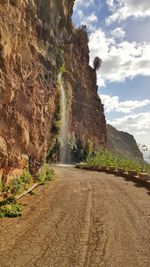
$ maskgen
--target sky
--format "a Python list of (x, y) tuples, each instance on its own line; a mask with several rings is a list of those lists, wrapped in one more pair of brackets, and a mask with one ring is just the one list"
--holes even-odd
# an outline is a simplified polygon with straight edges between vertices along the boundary
[(99, 88), (98, 92), (105, 107), (105, 112), (107, 123), (109, 123), (118, 129), (118, 130), (125, 131), (133, 135), (138, 143), (147, 145), (150, 150), (150, 0), (76, 0), (75, 3), (73, 17), (73, 21), (76, 26), (86, 25), (89, 36), (90, 60), (91, 66), (95, 56), (99, 56), (102, 60), (102, 65), (100, 69), (97, 73), (97, 81)]

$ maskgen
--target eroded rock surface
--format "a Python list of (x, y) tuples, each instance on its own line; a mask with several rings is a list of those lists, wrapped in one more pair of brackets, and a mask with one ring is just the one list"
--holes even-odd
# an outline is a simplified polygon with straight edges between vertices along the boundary
[(97, 80), (96, 73), (93, 68), (89, 64), (89, 57), (88, 38), (85, 27), (81, 27), (80, 29), (74, 29), (71, 38), (70, 42), (66, 42), (65, 56), (65, 60), (67, 67), (68, 72), (66, 77), (68, 89), (72, 92), (71, 118), (70, 120), (71, 124), (71, 131), (74, 136), (84, 144), (86, 144), (88, 140), (92, 142), (93, 147), (97, 148), (101, 147), (105, 147), (106, 141), (106, 123), (104, 113), (104, 109), (100, 99), (97, 93)]
[(93, 139), (94, 145), (105, 145), (105, 121), (103, 113), (103, 107), (99, 98), (96, 92), (96, 76), (94, 71), (89, 65), (88, 49), (87, 42), (87, 34), (82, 30), (75, 30), (72, 25), (71, 18), (73, 8), (74, 0), (61, 1), (21, 0), (16, 1), (10, 0), (5, 0), (0, 2), (0, 119), (0, 157), (7, 159), (0, 162), (4, 165), (9, 165), (17, 163), (19, 157), (23, 154), (30, 155), (40, 161), (42, 160), (51, 141), (51, 130), (54, 113), (58, 104), (57, 91), (57, 77), (58, 71), (64, 60), (67, 71), (66, 84), (71, 96), (72, 102), (70, 100), (70, 130), (85, 143), (87, 139)]

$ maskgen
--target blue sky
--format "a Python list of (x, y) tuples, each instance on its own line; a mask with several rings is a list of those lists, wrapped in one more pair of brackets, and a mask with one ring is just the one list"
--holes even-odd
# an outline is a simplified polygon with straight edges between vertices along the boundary
[(99, 86), (99, 94), (105, 106), (105, 114), (108, 122), (120, 130), (126, 131), (134, 135), (138, 143), (145, 144), (150, 148), (150, 0), (76, 0), (74, 10), (73, 19), (74, 25), (87, 25), (87, 30), (89, 34), (89, 42), (91, 65), (95, 56), (99, 56), (103, 62), (101, 69), (97, 72), (97, 82)]

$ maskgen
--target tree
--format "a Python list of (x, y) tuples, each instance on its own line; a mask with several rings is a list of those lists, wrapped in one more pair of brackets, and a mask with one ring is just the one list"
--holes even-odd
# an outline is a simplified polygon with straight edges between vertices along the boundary
[(95, 57), (94, 61), (93, 62), (93, 67), (95, 71), (98, 71), (100, 69), (102, 62), (102, 61), (99, 57)]

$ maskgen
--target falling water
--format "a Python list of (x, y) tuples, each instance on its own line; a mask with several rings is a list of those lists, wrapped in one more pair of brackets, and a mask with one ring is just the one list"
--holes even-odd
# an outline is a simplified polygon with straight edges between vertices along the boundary
[(58, 80), (61, 92), (61, 123), (60, 140), (60, 162), (63, 164), (69, 163), (69, 153), (67, 137), (68, 127), (67, 109), (67, 102), (65, 89), (64, 84), (62, 77), (62, 76), (61, 72), (58, 76)]

